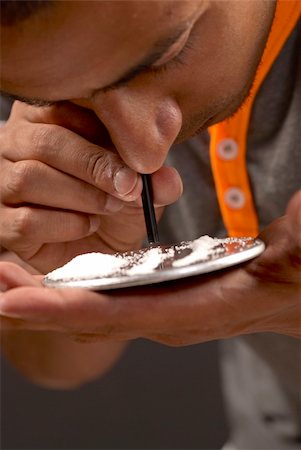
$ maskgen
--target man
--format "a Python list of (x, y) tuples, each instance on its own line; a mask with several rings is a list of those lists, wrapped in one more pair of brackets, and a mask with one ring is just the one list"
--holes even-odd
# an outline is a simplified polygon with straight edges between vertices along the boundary
[[(169, 162), (180, 169), (185, 188), (178, 207), (170, 207), (163, 218), (161, 232), (166, 241), (194, 238), (202, 234), (224, 235), (225, 231), (220, 214), (209, 164), (207, 128), (234, 114), (241, 105), (244, 112), (248, 102), (244, 102), (252, 85), (258, 96), (250, 95), (253, 107), (249, 128), (247, 163), (252, 186), (252, 195), (242, 165), (233, 167), (231, 174), (238, 172), (244, 189), (229, 185), (222, 189), (228, 163), (234, 160), (239, 152), (236, 141), (222, 134), (221, 129), (211, 128), (212, 143), (221, 136), (222, 147), (217, 146), (219, 159), (212, 158), (212, 167), (224, 222), (231, 233), (256, 232), (257, 224), (253, 209), (256, 204), (262, 240), (268, 245), (262, 256), (243, 266), (210, 276), (193, 278), (168, 287), (159, 286), (103, 295), (79, 290), (48, 290), (41, 287), (40, 281), (18, 267), (3, 262), (0, 273), (0, 280), (4, 286), (0, 307), (4, 328), (3, 344), (13, 363), (36, 381), (52, 386), (76, 385), (102, 373), (117, 359), (127, 340), (143, 337), (171, 345), (185, 345), (241, 335), (245, 336), (226, 347), (225, 381), (233, 427), (232, 440), (237, 448), (300, 448), (300, 434), (298, 422), (298, 394), (300, 318), (301, 195), (295, 193), (300, 187), (300, 152), (299, 148), (300, 82), (297, 20), (300, 8), (297, 2), (279, 2), (275, 15), (276, 3), (261, 1), (232, 2), (203, 1), (195, 2), (27, 2), (23, 10), (10, 6), (15, 2), (4, 2), (2, 37), (2, 90), (32, 107), (17, 101), (1, 134), (1, 148), (3, 175), (1, 182), (2, 204), (0, 235), (4, 246), (43, 274), (78, 254), (89, 251), (111, 252), (139, 248), (145, 235), (140, 199), (141, 181), (138, 173), (151, 173), (158, 216), (162, 214), (163, 207), (176, 201), (182, 193), (182, 182), (177, 170), (163, 165), (172, 145)], [(42, 364), (38, 356), (40, 347), (48, 344), (54, 349), (52, 357)], [(265, 47), (273, 53), (269, 67), (262, 58)], [(100, 341), (83, 349), (76, 340)], [(259, 84), (261, 66), (270, 68)], [(279, 29), (284, 37), (268, 41)], [(30, 356), (24, 363), (24, 351), (30, 348)], [(286, 13), (284, 24), (275, 25)], [(75, 342), (66, 341), (65, 334), (73, 337)], [(73, 362), (64, 363), (67, 352)], [(42, 338), (36, 330), (48, 331)]]

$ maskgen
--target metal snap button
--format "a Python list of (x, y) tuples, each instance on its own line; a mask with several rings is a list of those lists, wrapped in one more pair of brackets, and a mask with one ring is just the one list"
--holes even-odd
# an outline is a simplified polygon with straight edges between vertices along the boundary
[(238, 145), (234, 139), (230, 138), (225, 138), (227, 139), (223, 139), (218, 143), (217, 148), (217, 153), (220, 158), (224, 160), (232, 160), (236, 158), (238, 154)]
[(241, 209), (245, 204), (245, 197), (244, 192), (239, 188), (235, 187), (227, 189), (224, 194), (224, 198), (226, 203), (230, 208), (237, 209)]

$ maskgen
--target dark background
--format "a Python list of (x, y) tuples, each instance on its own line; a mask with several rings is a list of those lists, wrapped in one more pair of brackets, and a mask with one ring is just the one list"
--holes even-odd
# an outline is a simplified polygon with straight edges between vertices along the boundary
[(180, 348), (174, 348), (139, 340), (132, 343), (118, 364), (104, 377), (77, 390), (69, 391), (54, 391), (42, 389), (31, 384), (23, 378), (3, 359), (1, 366), (1, 449), (134, 449), (220, 449), (226, 439), (227, 433), (221, 395), (218, 362), (218, 351), (216, 342)]

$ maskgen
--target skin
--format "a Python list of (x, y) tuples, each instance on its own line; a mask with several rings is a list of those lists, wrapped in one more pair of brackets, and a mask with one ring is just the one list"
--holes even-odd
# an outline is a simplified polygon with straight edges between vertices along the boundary
[[(0, 238), (5, 246), (42, 273), (64, 263), (76, 254), (89, 251), (111, 252), (139, 247), (145, 234), (141, 204), (141, 181), (138, 173), (151, 173), (158, 218), (164, 206), (177, 200), (182, 190), (180, 177), (174, 169), (162, 166), (172, 143), (184, 139), (232, 114), (242, 102), (250, 89), (269, 32), (275, 3), (262, 1), (239, 2), (235, 1), (204, 2), (66, 2), (61, 2), (52, 10), (43, 11), (18, 26), (2, 29), (2, 87), (4, 91), (30, 100), (56, 102), (51, 106), (40, 108), (16, 102), (9, 120), (0, 134), (1, 162), (4, 176), (1, 180), (2, 207), (0, 229)], [(99, 294), (77, 290), (48, 290), (41, 287), (39, 279), (8, 263), (0, 264), (0, 279), (4, 287), (0, 306), (5, 330), (4, 347), (8, 355), (19, 368), (32, 379), (49, 380), (49, 373), (60, 373), (58, 384), (66, 385), (70, 368), (61, 369), (66, 349), (65, 335), (77, 340), (100, 340), (94, 351), (103, 354), (102, 367), (95, 366), (95, 359), (91, 356), (87, 381), (113, 364), (103, 343), (113, 342), (116, 346), (116, 359), (124, 344), (115, 342), (144, 337), (171, 345), (184, 345), (260, 331), (270, 331), (300, 337), (300, 217), (301, 201), (299, 195), (292, 200), (286, 216), (269, 227), (262, 236), (268, 246), (265, 253), (251, 263), (219, 274), (171, 284), (168, 288), (158, 287), (130, 290), (117, 294)], [(115, 83), (146, 57), (157, 42), (173, 34), (180, 24), (184, 29), (177, 39), (151, 67), (123, 83)], [(51, 368), (42, 368), (39, 356), (41, 340), (29, 330), (48, 332), (49, 348), (54, 348)], [(32, 357), (24, 370), (20, 341), (25, 339), (19, 330), (27, 330), (27, 346), (32, 349)], [(84, 352), (81, 346), (72, 342), (73, 352), (80, 362)], [(189, 48), (177, 58), (188, 38)], [(85, 378), (79, 373), (79, 383)]]
[[(163, 206), (176, 201), (182, 193), (181, 179), (175, 170), (162, 166), (172, 143), (180, 140), (233, 113), (242, 102), (252, 83), (269, 32), (275, 4), (263, 1), (237, 2), (168, 2), (60, 2), (52, 10), (42, 10), (40, 17), (32, 18), (17, 27), (2, 28), (2, 89), (15, 95), (32, 99), (66, 102), (40, 109), (16, 103), (9, 121), (0, 134), (1, 162), (5, 176), (0, 184), (3, 205), (0, 235), (2, 244), (43, 273), (67, 261), (77, 254), (91, 250), (108, 252), (138, 248), (145, 233), (140, 201), (141, 181), (136, 172), (152, 173), (155, 203)], [(113, 89), (105, 89), (144, 59), (158, 41), (170, 36), (180, 26), (182, 30), (175, 43), (161, 55), (152, 68)], [(24, 66), (22, 73), (16, 70), (16, 64)], [(216, 47), (216, 28), (221, 38)], [(182, 52), (187, 40), (190, 47)]]

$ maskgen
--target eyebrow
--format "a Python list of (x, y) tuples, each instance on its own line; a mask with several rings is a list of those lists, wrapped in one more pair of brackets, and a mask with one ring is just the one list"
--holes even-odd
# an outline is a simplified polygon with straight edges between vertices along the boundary
[[(166, 52), (179, 38), (187, 29), (190, 21), (186, 19), (184, 23), (179, 24), (177, 28), (169, 36), (159, 40), (155, 43), (150, 53), (140, 62), (128, 70), (116, 80), (106, 86), (93, 90), (89, 97), (91, 99), (100, 92), (116, 89), (126, 84), (140, 74), (150, 69), (152, 65), (162, 57)], [(46, 100), (34, 98), (29, 98), (21, 96), (0, 90), (0, 95), (14, 101), (17, 100), (33, 106), (42, 107), (53, 105), (61, 101), (65, 101), (68, 99), (56, 100)]]

